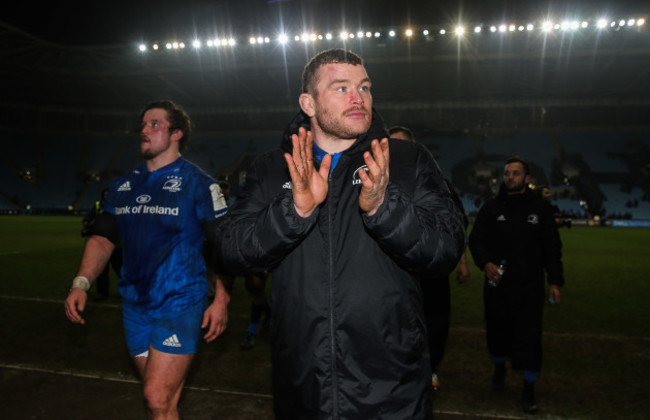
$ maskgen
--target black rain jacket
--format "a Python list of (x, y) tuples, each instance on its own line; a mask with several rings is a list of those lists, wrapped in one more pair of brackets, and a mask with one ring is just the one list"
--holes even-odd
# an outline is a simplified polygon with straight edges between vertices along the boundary
[(291, 135), (301, 126), (309, 128), (309, 119), (300, 112), (288, 127), (279, 150), (258, 157), (252, 165), (241, 193), (222, 225), (221, 257), (232, 272), (272, 270), (272, 317), (271, 322), (274, 408), (277, 419), (426, 419), (432, 415), (429, 365), (418, 273), (453, 268), (465, 247), (463, 217), (452, 200), (435, 161), (429, 152), (420, 145), (398, 140), (390, 140), (390, 178), (384, 203), (371, 218), (359, 209), (358, 198), (361, 187), (358, 171), (364, 167), (363, 152), (370, 150), (371, 140), (388, 137), (381, 118), (374, 112), (371, 129), (343, 153), (336, 167), (330, 172), (328, 197), (309, 218), (300, 218), (294, 210), (290, 176), (282, 153), (292, 151)]

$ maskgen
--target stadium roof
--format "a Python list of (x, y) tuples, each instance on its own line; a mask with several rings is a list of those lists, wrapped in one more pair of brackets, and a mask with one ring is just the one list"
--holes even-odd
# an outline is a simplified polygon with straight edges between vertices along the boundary
[[(390, 9), (381, 9), (381, 2), (333, 2), (347, 6), (327, 9), (327, 2), (245, 1), (236, 2), (194, 3), (174, 9), (169, 2), (156, 3), (158, 10), (145, 19), (146, 10), (134, 6), (132, 19), (129, 8), (95, 10), (88, 4), (88, 20), (74, 12), (67, 21), (46, 10), (38, 15), (49, 17), (48, 26), (33, 18), (30, 25), (9, 15), (0, 24), (0, 75), (3, 81), (0, 103), (0, 128), (84, 132), (110, 132), (128, 130), (142, 105), (154, 99), (169, 97), (186, 107), (199, 127), (208, 131), (279, 130), (297, 109), (301, 69), (310, 56), (321, 49), (344, 46), (362, 54), (373, 82), (374, 103), (390, 125), (397, 123), (419, 128), (464, 129), (480, 126), (648, 126), (650, 103), (650, 33), (648, 25), (637, 25), (637, 20), (650, 14), (625, 10), (587, 8), (583, 15), (567, 7), (553, 16), (556, 27), (548, 32), (541, 30), (547, 14), (522, 12), (524, 2), (506, 18), (506, 9), (489, 12), (483, 6), (454, 13), (436, 3), (423, 11), (400, 1)], [(174, 41), (185, 42), (185, 48), (165, 48), (166, 43)], [(465, 34), (455, 34), (462, 13)], [(598, 19), (607, 17), (607, 27), (597, 28)], [(195, 38), (203, 41), (199, 50), (190, 45)], [(279, 33), (287, 34), (287, 44), (278, 43)], [(340, 38), (342, 27), (354, 37)], [(219, 46), (207, 47), (207, 40), (218, 40)], [(232, 37), (236, 45), (220, 45)], [(262, 12), (245, 14), (260, 5)], [(561, 26), (576, 21), (579, 28)], [(148, 47), (144, 52), (137, 49), (141, 42)], [(371, 8), (375, 13), (358, 13)], [(104, 13), (104, 21), (95, 14)]]

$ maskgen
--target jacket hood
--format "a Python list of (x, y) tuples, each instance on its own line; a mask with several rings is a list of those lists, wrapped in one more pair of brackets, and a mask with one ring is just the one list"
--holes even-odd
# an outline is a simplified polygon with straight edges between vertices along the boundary
[[(380, 114), (373, 108), (372, 111), (372, 121), (369, 130), (365, 133), (359, 136), (353, 145), (345, 151), (352, 150), (375, 139), (380, 140), (385, 137), (389, 137), (384, 121)], [(303, 127), (307, 130), (311, 129), (309, 117), (302, 111), (299, 111), (293, 118), (286, 128), (282, 140), (280, 147), (283, 152), (291, 153), (293, 148), (291, 136), (298, 133), (299, 128)]]

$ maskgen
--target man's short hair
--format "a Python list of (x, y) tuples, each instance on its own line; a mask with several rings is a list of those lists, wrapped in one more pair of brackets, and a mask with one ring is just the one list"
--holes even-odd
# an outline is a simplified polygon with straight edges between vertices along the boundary
[(403, 133), (407, 136), (408, 141), (415, 142), (415, 136), (412, 130), (407, 127), (401, 126), (393, 126), (388, 129), (389, 135), (392, 137), (393, 134), (398, 133)]
[(530, 175), (530, 167), (527, 161), (526, 161), (522, 158), (518, 156), (512, 156), (506, 160), (505, 165), (518, 162), (521, 163), (524, 169), (525, 173), (525, 175)]
[(360, 56), (353, 52), (345, 49), (336, 48), (323, 51), (312, 57), (303, 70), (302, 79), (302, 93), (308, 93), (314, 96), (318, 95), (316, 87), (318, 82), (316, 75), (317, 71), (322, 65), (336, 63), (356, 65), (363, 65), (363, 60)]
[(140, 121), (146, 112), (152, 109), (164, 109), (167, 113), (167, 119), (169, 123), (169, 131), (170, 133), (176, 130), (181, 130), (183, 135), (179, 142), (179, 149), (180, 151), (184, 150), (189, 142), (191, 131), (191, 121), (189, 116), (182, 107), (170, 100), (161, 100), (152, 102), (145, 106), (140, 115)]

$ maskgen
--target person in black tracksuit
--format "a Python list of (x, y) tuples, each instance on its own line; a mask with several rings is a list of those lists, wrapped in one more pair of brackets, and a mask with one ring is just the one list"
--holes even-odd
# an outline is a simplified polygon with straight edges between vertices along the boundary
[(339, 49), (319, 53), (305, 68), (300, 111), (288, 126), (279, 150), (260, 156), (253, 163), (240, 194), (221, 228), (221, 259), (232, 272), (272, 271), (272, 310), (271, 319), (274, 407), (276, 419), (427, 419), (432, 417), (429, 365), (419, 279), (422, 273), (453, 269), (466, 244), (461, 212), (453, 204), (433, 157), (423, 146), (389, 139), (381, 118), (373, 109), (368, 76), (358, 55)]
[(514, 157), (506, 162), (504, 180), (497, 197), (485, 203), (479, 211), (469, 238), (469, 247), (477, 266), (485, 272), (484, 298), (488, 348), (495, 361), (493, 384), (494, 389), (503, 389), (505, 376), (504, 358), (510, 358), (514, 369), (524, 371), (524, 393), (522, 401), (524, 412), (537, 412), (533, 389), (534, 382), (541, 369), (542, 357), (542, 315), (545, 298), (544, 269), (548, 274), (550, 303), (559, 303), (561, 297), (560, 288), (564, 283), (560, 238), (555, 224), (551, 206), (528, 188), (530, 174), (527, 163), (520, 158)]

